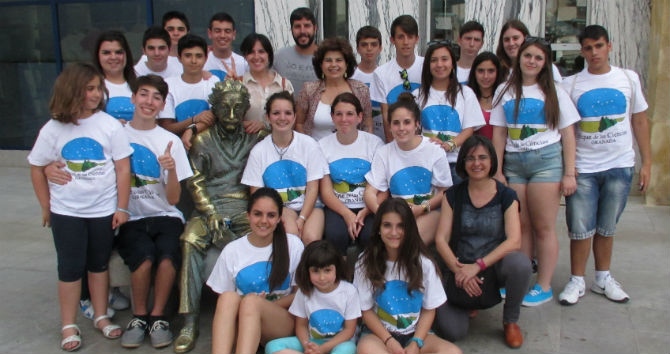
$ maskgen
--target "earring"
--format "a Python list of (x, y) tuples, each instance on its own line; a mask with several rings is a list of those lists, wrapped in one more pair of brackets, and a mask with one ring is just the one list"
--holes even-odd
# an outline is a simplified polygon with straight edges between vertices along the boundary
[(347, 76), (348, 76), (346, 72), (345, 72), (343, 76), (345, 80), (346, 78), (347, 80)]
[(326, 74), (322, 73), (321, 78), (323, 80), (325, 80), (325, 75)]

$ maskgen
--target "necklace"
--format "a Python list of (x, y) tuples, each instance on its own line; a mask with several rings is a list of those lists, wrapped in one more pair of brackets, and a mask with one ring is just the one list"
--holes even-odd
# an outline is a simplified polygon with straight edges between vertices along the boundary
[(283, 157), (290, 147), (294, 136), (292, 132), (291, 134), (291, 139), (286, 147), (280, 147), (275, 143), (274, 138), (273, 136), (272, 139), (271, 139), (275, 150), (279, 156), (281, 161), (282, 159), (283, 161)]
[(485, 99), (489, 99), (492, 98), (493, 95), (485, 96), (482, 95), (481, 98)]

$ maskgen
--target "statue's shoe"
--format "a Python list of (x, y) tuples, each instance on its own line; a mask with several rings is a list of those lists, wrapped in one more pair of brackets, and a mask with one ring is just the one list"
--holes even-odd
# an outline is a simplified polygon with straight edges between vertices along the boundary
[(189, 326), (184, 326), (180, 331), (179, 335), (176, 339), (174, 343), (174, 352), (178, 354), (186, 353), (192, 350), (195, 346), (195, 342), (199, 334), (198, 330), (196, 328)]

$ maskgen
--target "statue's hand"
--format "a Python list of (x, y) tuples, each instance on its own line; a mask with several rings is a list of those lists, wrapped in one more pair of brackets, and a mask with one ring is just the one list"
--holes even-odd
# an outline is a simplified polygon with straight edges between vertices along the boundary
[(221, 217), (217, 214), (210, 214), (207, 218), (207, 225), (210, 233), (212, 234), (213, 238), (221, 237), (221, 226), (223, 225), (223, 221)]

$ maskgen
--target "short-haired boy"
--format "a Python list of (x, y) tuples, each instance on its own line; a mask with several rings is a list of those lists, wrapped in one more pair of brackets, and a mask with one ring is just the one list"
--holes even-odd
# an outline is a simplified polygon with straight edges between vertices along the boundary
[[(382, 39), (380, 31), (376, 27), (370, 26), (363, 26), (358, 31), (356, 35), (356, 49), (360, 57), (360, 62), (351, 78), (363, 82), (369, 87), (373, 81), (374, 71), (378, 66), (379, 56), (382, 49)], [(373, 129), (373, 133), (385, 141), (383, 120), (380, 103), (373, 100), (372, 103)]]
[(483, 45), (484, 27), (478, 22), (473, 20), (465, 23), (461, 27), (459, 34), (458, 43), (460, 47), (460, 57), (457, 63), (457, 78), (460, 83), (465, 84), (467, 83), (472, 64), (476, 56), (477, 56)]
[[(133, 93), (131, 99), (136, 108), (132, 119), (124, 128), (134, 151), (130, 158), (131, 172), (131, 190), (129, 208), (130, 220), (119, 229), (119, 253), (131, 272), (133, 315), (121, 339), (122, 346), (128, 348), (138, 347), (143, 343), (146, 333), (150, 335), (152, 346), (159, 349), (170, 344), (173, 338), (164, 311), (179, 268), (180, 258), (179, 237), (183, 231), (184, 217), (176, 207), (181, 191), (180, 181), (193, 175), (185, 150), (179, 138), (157, 125), (156, 118), (163, 108), (168, 91), (168, 85), (159, 75), (140, 76), (131, 88)], [(154, 287), (153, 306), (149, 312), (149, 293), (152, 283)], [(155, 274), (152, 282), (152, 270)]]
[(154, 74), (166, 78), (173, 76), (177, 76), (182, 74), (182, 66), (177, 60), (173, 61), (169, 61), (169, 57), (171, 42), (170, 35), (164, 28), (156, 26), (151, 26), (144, 32), (142, 46), (143, 53), (147, 60), (140, 60), (134, 67), (137, 76), (141, 76), (150, 74)]
[(227, 77), (234, 79), (240, 79), (247, 70), (247, 64), (245, 59), (240, 55), (233, 51), (233, 43), (236, 37), (235, 21), (230, 15), (224, 12), (220, 12), (213, 15), (210, 20), (207, 32), (208, 36), (211, 41), (211, 51), (204, 68), (222, 81)]

